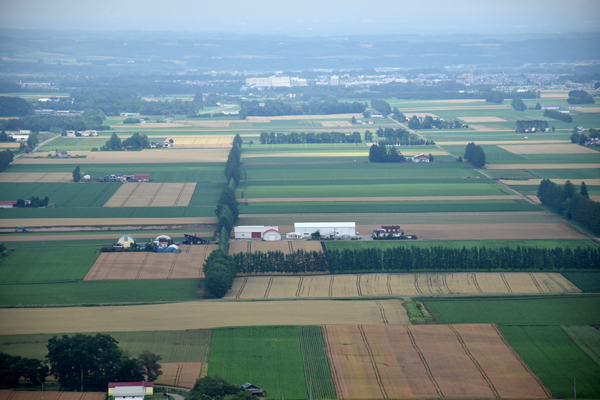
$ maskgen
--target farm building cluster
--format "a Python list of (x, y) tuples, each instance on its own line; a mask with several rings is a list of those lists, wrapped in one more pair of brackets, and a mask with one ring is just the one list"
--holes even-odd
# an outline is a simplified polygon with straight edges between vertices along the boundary
[(150, 174), (137, 174), (129, 175), (117, 173), (113, 173), (103, 176), (102, 180), (106, 182), (146, 182), (150, 181)]
[(360, 239), (359, 232), (356, 232), (356, 224), (353, 222), (337, 222), (335, 223), (294, 223), (294, 231), (282, 235), (277, 226), (238, 226), (234, 227), (234, 238), (239, 239), (260, 239), (266, 241), (280, 241), (284, 235), (286, 239), (304, 239), (311, 238), (314, 234), (318, 232), (319, 236), (325, 238), (332, 238), (345, 240), (356, 239)]
[[(171, 237), (167, 235), (160, 235), (155, 238), (150, 240), (146, 243), (140, 243), (132, 236), (128, 234), (125, 234), (118, 239), (117, 243), (112, 246), (112, 251), (117, 250), (131, 250), (135, 249), (141, 251), (155, 251), (159, 253), (180, 253), (179, 243), (174, 243)], [(199, 237), (195, 234), (184, 234), (184, 239), (180, 244), (187, 245), (195, 245), (206, 244), (207, 242), (206, 238)]]

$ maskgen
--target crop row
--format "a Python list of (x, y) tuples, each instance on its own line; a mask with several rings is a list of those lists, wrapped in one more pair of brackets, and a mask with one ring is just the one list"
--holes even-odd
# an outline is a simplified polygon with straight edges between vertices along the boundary
[(299, 326), (299, 334), (302, 351), (302, 357), (303, 361), (307, 387), (311, 398), (316, 399), (335, 399), (336, 395), (335, 388), (331, 376), (328, 359), (325, 350), (321, 329), (319, 326)]

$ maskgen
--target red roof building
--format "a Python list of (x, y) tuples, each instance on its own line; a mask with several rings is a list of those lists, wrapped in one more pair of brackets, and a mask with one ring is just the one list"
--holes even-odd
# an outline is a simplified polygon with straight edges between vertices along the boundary
[(0, 201), (0, 208), (12, 208), (16, 206), (17, 202), (18, 201)]

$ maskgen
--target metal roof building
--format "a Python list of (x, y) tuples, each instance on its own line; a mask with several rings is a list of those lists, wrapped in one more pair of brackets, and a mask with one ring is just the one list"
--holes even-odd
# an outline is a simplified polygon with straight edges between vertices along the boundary
[(326, 222), (321, 222), (319, 223), (294, 223), (294, 231), (303, 237), (307, 237), (318, 230), (322, 236), (339, 236), (343, 235), (356, 236), (356, 224), (353, 222), (336, 222), (332, 223)]

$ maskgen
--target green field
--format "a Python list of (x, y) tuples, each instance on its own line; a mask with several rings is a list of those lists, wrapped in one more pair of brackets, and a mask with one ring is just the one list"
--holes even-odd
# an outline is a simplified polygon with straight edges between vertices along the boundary
[(543, 382), (556, 398), (573, 398), (575, 383), (577, 390), (577, 398), (600, 398), (600, 385), (598, 385), (600, 374), (600, 366), (597, 364), (576, 345), (560, 326), (504, 326), (499, 326), (508, 341), (532, 370)]
[[(107, 333), (119, 342), (119, 347), (131, 356), (136, 357), (145, 350), (152, 352), (162, 357), (162, 362), (170, 363), (179, 362), (208, 362), (212, 335), (212, 330), (189, 330), (184, 331), (142, 332), (125, 332)], [(47, 353), (47, 342), (54, 335), (25, 335), (21, 336), (0, 336), (0, 352), (23, 357), (44, 360)]]
[(55, 150), (64, 150), (69, 151), (82, 150), (80, 151), (89, 150), (93, 148), (99, 148), (106, 144), (107, 138), (105, 137), (61, 137), (50, 142), (40, 148), (37, 152), (47, 152), (53, 155)]
[(306, 381), (306, 386), (312, 394), (311, 398), (316, 399), (336, 399), (336, 394), (330, 371), (329, 362), (325, 350), (321, 327), (317, 326), (299, 326), (299, 334)]
[(600, 293), (600, 272), (563, 272), (562, 275), (566, 278), (573, 283), (584, 292), (591, 293)]
[(600, 331), (597, 327), (587, 326), (562, 326), (563, 329), (571, 338), (596, 364), (600, 365)]
[(2, 285), (0, 292), (0, 305), (5, 306), (30, 305), (76, 305), (116, 303), (155, 302), (168, 302), (191, 301), (195, 300), (199, 282), (197, 279), (180, 279), (176, 280), (145, 280), (101, 281), (59, 283), (14, 285)]
[(283, 326), (281, 327), (251, 327), (214, 329), (213, 334), (212, 346), (208, 371), (209, 376), (219, 376), (238, 386), (248, 381), (266, 391), (267, 397), (274, 399), (308, 399), (299, 333), (299, 326)]
[[(64, 241), (60, 240), (44, 241), (16, 241), (12, 242), (4, 241), (0, 241), (2, 243), (8, 248), (63, 248), (63, 251), (69, 251), (68, 248), (73, 247), (92, 246), (96, 249), (100, 248), (105, 245), (114, 244), (116, 240), (113, 238), (106, 238), (108, 239), (85, 240), (74, 240)], [(28, 233), (26, 237), (33, 235), (40, 235), (36, 234)], [(78, 232), (77, 235), (85, 235), (85, 233)], [(70, 234), (75, 234), (71, 232)], [(0, 239), (2, 239), (1, 235)]]
[(49, 199), (49, 203), (54, 203), (57, 208), (92, 207), (101, 207), (120, 187), (122, 183), (82, 184), (84, 183), (0, 183), (0, 200), (8, 200), (27, 199), (34, 197), (43, 198), (47, 196)]
[[(533, 248), (547, 248), (551, 249), (556, 248), (595, 248), (600, 246), (592, 240), (578, 239), (570, 240), (458, 240), (454, 241), (450, 240), (443, 240), (413, 241), (409, 240), (401, 241), (394, 240), (384, 241), (324, 241), (325, 245), (328, 250), (335, 250), (350, 249), (357, 250), (365, 248), (374, 248), (384, 250), (397, 247), (416, 247), (423, 248), (438, 247), (453, 248), (457, 249), (479, 247), (485, 247), (490, 249), (526, 247)], [(405, 233), (410, 235), (410, 232)], [(600, 274), (597, 274), (599, 279)]]
[[(60, 219), (69, 218), (137, 218), (194, 217), (214, 217), (214, 205), (209, 206), (191, 207), (113, 207), (107, 208), (103, 207), (73, 208), (28, 208), (0, 209), (0, 218), (56, 218)], [(205, 201), (199, 198), (199, 202)], [(25, 220), (23, 224), (28, 224)]]
[(0, 265), (0, 279), (1, 285), (16, 285), (34, 283), (67, 282), (71, 282), (83, 279), (100, 254), (96, 252), (97, 246), (66, 247), (53, 247), (19, 248), (10, 254)]
[(487, 323), (507, 325), (585, 325), (600, 324), (600, 295), (569, 295), (565, 296), (548, 296), (501, 298), (496, 297), (476, 298), (449, 298), (445, 299), (423, 298), (417, 299), (425, 302), (438, 322), (446, 324), (461, 323)]

